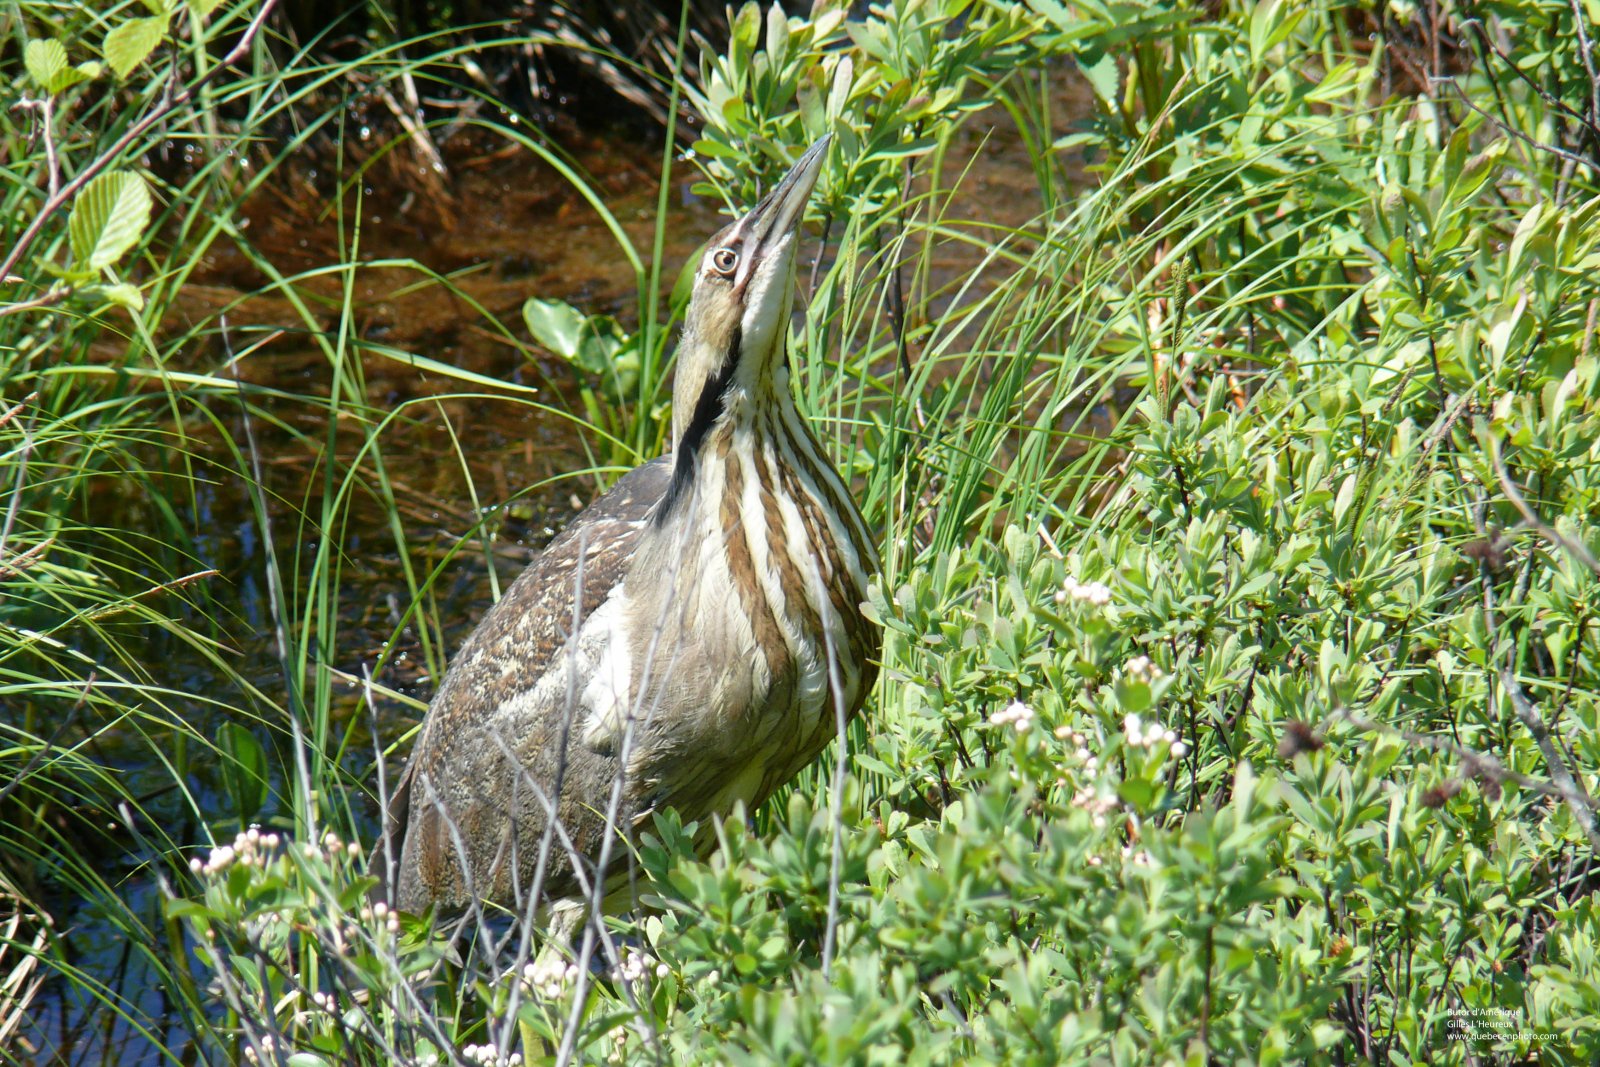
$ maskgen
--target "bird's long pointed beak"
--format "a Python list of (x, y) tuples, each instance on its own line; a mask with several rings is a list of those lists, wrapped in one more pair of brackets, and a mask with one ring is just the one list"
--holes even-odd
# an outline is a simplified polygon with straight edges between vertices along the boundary
[(797, 229), (817, 180), (831, 140), (831, 133), (817, 140), (802, 154), (782, 180), (741, 220), (740, 229), (745, 233), (750, 251), (743, 259), (736, 285), (740, 290), (755, 271), (756, 267), (785, 244), (785, 240)]

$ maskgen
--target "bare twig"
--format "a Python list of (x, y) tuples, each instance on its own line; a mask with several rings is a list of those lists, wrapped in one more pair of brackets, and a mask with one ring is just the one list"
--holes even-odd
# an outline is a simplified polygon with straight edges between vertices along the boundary
[(1056, 559), (1061, 560), (1065, 558), (1058, 544), (1045, 525), (1042, 522), (1039, 528), (1039, 534), (1047, 549), (1052, 556)]
[(1548, 765), (1554, 786), (1553, 793), (1564, 801), (1579, 825), (1583, 828), (1592, 848), (1600, 853), (1600, 829), (1597, 829), (1595, 801), (1571, 773), (1538, 713), (1517, 682), (1514, 672), (1509, 668), (1502, 668), (1499, 676), (1510, 697), (1517, 717), (1533, 737)]
[[(1600, 834), (1595, 830), (1594, 815), (1595, 801), (1579, 787), (1565, 792), (1560, 784), (1522, 774), (1508, 768), (1495, 757), (1474, 750), (1442, 736), (1424, 734), (1372, 720), (1344, 708), (1335, 708), (1332, 715), (1349, 723), (1360, 731), (1371, 733), (1382, 733), (1401, 738), (1409, 743), (1454, 756), (1470, 775), (1486, 779), (1498, 785), (1508, 781), (1543, 795), (1562, 800), (1585, 809), (1586, 815), (1580, 818), (1593, 846), (1600, 852)], [(1513, 700), (1526, 700), (1519, 687), (1513, 693)], [(1503, 682), (1510, 672), (1502, 672), (1501, 677)]]
[[(1515, 673), (1515, 654), (1512, 650), (1506, 664), (1498, 669), (1498, 675), (1512, 702), (1514, 714), (1533, 737), (1550, 771), (1553, 784), (1510, 772), (1489, 757), (1472, 752), (1471, 768), (1498, 773), (1492, 780), (1510, 779), (1549, 796), (1558, 797), (1567, 805), (1584, 831), (1592, 849), (1600, 854), (1600, 833), (1595, 820), (1596, 802), (1573, 776), (1544, 723), (1521, 688)], [(1562, 536), (1538, 518), (1512, 483), (1500, 458), (1497, 444), (1492, 436), (1485, 434), (1485, 445), (1503, 490), (1522, 513), (1525, 519), (1543, 534), (1572, 551), (1600, 574), (1600, 568), (1586, 550)], [(1483, 570), (1483, 604), (1488, 631), (1493, 634), (1499, 630), (1493, 590), (1486, 564), (1480, 564)], [(1480, 532), (1485, 532), (1481, 515), (1475, 515), (1474, 521)]]
[(1500, 131), (1526, 144), (1537, 151), (1547, 152), (1584, 167), (1592, 167), (1596, 164), (1591, 160), (1561, 147), (1539, 141), (1518, 130), (1476, 105), (1453, 78), (1442, 79), (1454, 89), (1462, 104), (1485, 119)]
[(1597, 72), (1592, 52), (1592, 47), (1586, 28), (1587, 21), (1583, 5), (1579, 0), (1569, 0), (1579, 44), (1579, 51), (1590, 85), (1590, 97), (1588, 119), (1588, 126), (1592, 134), (1597, 134), (1597, 144), (1600, 144), (1600, 131), (1596, 131), (1596, 124), (1600, 122), (1600, 76)]
[(46, 153), (48, 192), (51, 197), (59, 196), (61, 177), (59, 160), (55, 143), (53, 126), (54, 120), (54, 102), (52, 97), (47, 97), (38, 103), (42, 116), (42, 127), (41, 134)]
[(1512, 481), (1505, 467), (1496, 442), (1490, 436), (1486, 442), (1489, 456), (1503, 493), (1523, 517), (1524, 521), (1551, 542), (1565, 549), (1596, 574), (1600, 576), (1600, 562), (1582, 543), (1567, 537), (1542, 520), (1532, 508)]
[(399, 858), (398, 849), (400, 842), (394, 839), (397, 815), (392, 809), (393, 798), (389, 788), (373, 681), (368, 665), (362, 662), (360, 679), (363, 703), (368, 712), (374, 749), (377, 793), (381, 831), (377, 848), (376, 862), (370, 867), (380, 880), (377, 890), (380, 899), (392, 906)]
[[(22, 428), (22, 443), (15, 456), (16, 474), (9, 496), (4, 517), (0, 522), (0, 560), (5, 558), (7, 545), (21, 507), (30, 456), (35, 443), (32, 418)], [(9, 423), (28, 402), (37, 398), (38, 393), (33, 393), (0, 416), (0, 426)]]
[(69, 291), (65, 286), (56, 286), (40, 296), (27, 300), (0, 306), (0, 317), (51, 306), (58, 303), (68, 295)]
[(418, 121), (420, 109), (411, 75), (407, 72), (403, 77), (410, 107), (404, 106), (389, 87), (379, 87), (377, 95), (411, 138), (413, 149), (422, 163), (416, 173), (439, 214), (446, 228), (454, 227), (456, 220), (453, 197), (445, 180), (448, 172), (442, 156), (425, 123)]
[[(1592, 136), (1600, 138), (1600, 126), (1595, 125), (1600, 116), (1585, 117), (1541, 85), (1525, 71), (1508, 55), (1490, 41), (1483, 24), (1478, 18), (1464, 19), (1461, 27), (1474, 30), (1482, 47), (1487, 55), (1492, 55), (1503, 63), (1549, 106), (1584, 126)], [(1579, 158), (1579, 162), (1587, 165), (1590, 161)]]
[(57, 197), (60, 187), (60, 165), (54, 137), (54, 98), (48, 95), (38, 99), (25, 97), (13, 107), (18, 110), (35, 110), (40, 112), (41, 120), (40, 132), (46, 155), (47, 193), (49, 197)]

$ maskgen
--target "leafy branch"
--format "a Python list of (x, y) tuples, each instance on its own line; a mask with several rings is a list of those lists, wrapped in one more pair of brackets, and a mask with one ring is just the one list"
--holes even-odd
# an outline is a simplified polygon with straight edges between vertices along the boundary
[(0, 279), (11, 280), (12, 272), (47, 223), (82, 190), (151, 129), (177, 109), (189, 103), (198, 91), (247, 54), (277, 1), (265, 0), (260, 9), (222, 61), (193, 81), (174, 90), (92, 161), (72, 180), (56, 189), (58, 178), (52, 171), (50, 182), (53, 192), (0, 265)]

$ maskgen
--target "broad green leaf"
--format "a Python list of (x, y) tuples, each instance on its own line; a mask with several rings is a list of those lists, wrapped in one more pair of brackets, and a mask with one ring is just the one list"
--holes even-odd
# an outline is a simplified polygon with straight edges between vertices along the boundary
[(754, 2), (743, 4), (733, 21), (733, 38), (742, 43), (746, 43), (753, 47), (760, 33), (761, 25), (761, 17), (759, 5)]
[(827, 103), (827, 115), (831, 124), (842, 116), (853, 86), (854, 74), (854, 65), (849, 55), (841, 56), (836, 65)]
[(258, 814), (267, 799), (269, 773), (263, 747), (251, 731), (238, 723), (228, 722), (221, 725), (219, 738), (224, 755), (221, 766), (223, 778), (235, 803), (237, 816), (242, 821), (248, 821)]
[(578, 354), (580, 333), (585, 320), (582, 313), (562, 301), (533, 298), (525, 302), (523, 309), (524, 319), (535, 341), (556, 355), (567, 360), (573, 360)]
[(130, 283), (117, 283), (117, 284), (95, 287), (94, 294), (111, 304), (136, 312), (144, 309), (144, 302), (141, 290), (137, 286)]
[(1119, 796), (1140, 811), (1148, 811), (1153, 805), (1158, 795), (1158, 785), (1142, 778), (1129, 778), (1118, 784), (1117, 791)]
[(769, 8), (766, 23), (766, 50), (774, 69), (782, 67), (789, 39), (787, 16), (779, 5), (774, 4)]
[(148, 17), (131, 19), (118, 25), (107, 34), (102, 53), (118, 77), (125, 77), (151, 54), (161, 41), (167, 30), (167, 18), (164, 14)]
[(69, 220), (69, 234), (72, 251), (78, 269), (97, 272), (113, 264), (137, 243), (150, 218), (152, 201), (144, 179), (131, 171), (113, 171), (93, 179), (78, 193)]
[(1543, 219), (1545, 203), (1537, 200), (1519, 222), (1514, 232), (1507, 256), (1507, 272), (1511, 275), (1517, 274), (1521, 267), (1521, 261), (1529, 241), (1538, 230)]
[(1143, 681), (1124, 677), (1117, 679), (1114, 687), (1119, 709), (1127, 713), (1142, 713), (1155, 703), (1151, 685)]
[(28, 41), (24, 56), (25, 65), (30, 75), (38, 86), (48, 93), (56, 93), (55, 83), (62, 72), (68, 69), (65, 48), (54, 38)]
[(221, 5), (222, 0), (189, 0), (189, 8), (202, 19), (206, 18)]
[(1360, 478), (1355, 474), (1351, 474), (1344, 479), (1336, 495), (1333, 512), (1333, 519), (1336, 526), (1342, 523), (1343, 519), (1353, 502)]
[(29, 42), (25, 54), (25, 64), (32, 78), (48, 94), (55, 95), (75, 84), (93, 77), (99, 73), (99, 64), (90, 62), (73, 67), (68, 66), (65, 48), (55, 39), (44, 39)]

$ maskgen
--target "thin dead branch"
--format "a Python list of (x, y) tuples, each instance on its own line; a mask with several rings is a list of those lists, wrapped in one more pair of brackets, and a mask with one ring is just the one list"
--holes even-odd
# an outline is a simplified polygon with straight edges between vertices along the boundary
[(1546, 522), (1534, 511), (1511, 479), (1499, 451), (1498, 446), (1491, 438), (1488, 442), (1488, 453), (1502, 491), (1506, 497), (1523, 517), (1524, 522), (1553, 544), (1564, 549), (1580, 561), (1594, 573), (1600, 576), (1600, 561), (1579, 541), (1567, 537)]
[[(1445, 737), (1421, 733), (1372, 720), (1344, 708), (1337, 708), (1331, 714), (1363, 732), (1384, 734), (1397, 737), (1411, 744), (1450, 755), (1457, 759), (1469, 776), (1499, 785), (1510, 782), (1543, 795), (1566, 802), (1576, 815), (1582, 810), (1579, 820), (1594, 848), (1600, 852), (1600, 835), (1595, 826), (1595, 801), (1574, 782), (1570, 788), (1564, 788), (1560, 780), (1548, 781), (1511, 770), (1496, 758), (1469, 748)], [(1512, 691), (1514, 702), (1520, 699), (1527, 703), (1519, 688)], [(1509, 672), (1501, 672), (1501, 680), (1505, 681)]]

